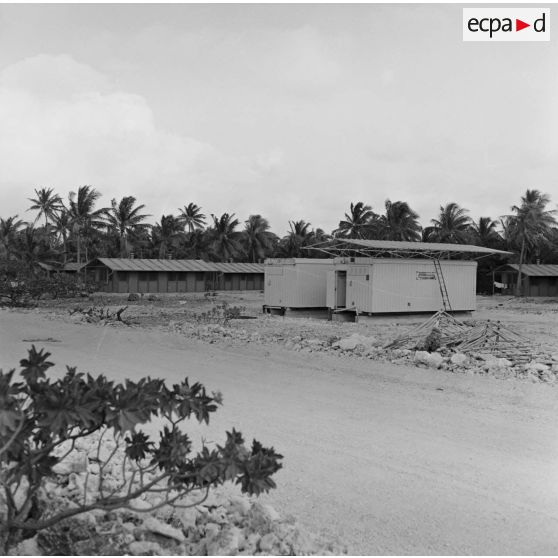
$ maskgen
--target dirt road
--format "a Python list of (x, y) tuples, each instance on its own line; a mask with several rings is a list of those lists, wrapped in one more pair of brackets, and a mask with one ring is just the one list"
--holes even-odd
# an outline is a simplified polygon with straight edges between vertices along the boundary
[(5, 369), (16, 366), (32, 339), (54, 338), (60, 342), (36, 343), (51, 350), (55, 363), (77, 365), (81, 369), (121, 379), (149, 375), (177, 380), (185, 374), (223, 392), (226, 403), (214, 418), (211, 428), (202, 432), (209, 440), (222, 441), (221, 432), (234, 426), (285, 455), (285, 467), (277, 476), (278, 489), (267, 498), (283, 513), (291, 513), (310, 528), (338, 535), (358, 554), (555, 554), (558, 550), (558, 408), (556, 387), (463, 375), (315, 354), (292, 353), (280, 347), (255, 345), (238, 348), (205, 344), (161, 331), (75, 325), (45, 319), (37, 315), (0, 311), (0, 366)]

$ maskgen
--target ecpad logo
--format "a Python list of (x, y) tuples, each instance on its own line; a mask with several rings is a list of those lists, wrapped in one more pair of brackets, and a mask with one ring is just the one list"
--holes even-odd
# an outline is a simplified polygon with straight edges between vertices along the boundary
[(550, 8), (515, 8), (463, 8), (463, 41), (550, 41)]

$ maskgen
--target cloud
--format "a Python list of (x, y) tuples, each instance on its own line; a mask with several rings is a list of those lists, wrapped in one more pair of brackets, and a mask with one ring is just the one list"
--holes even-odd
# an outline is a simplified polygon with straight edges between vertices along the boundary
[(282, 150), (278, 149), (274, 149), (256, 158), (255, 163), (255, 167), (257, 171), (262, 174), (269, 175), (278, 172), (283, 164), (284, 160), (284, 154)]
[(128, 92), (118, 91), (102, 73), (65, 55), (59, 56), (41, 55), (9, 66), (0, 73), (0, 157), (3, 163), (0, 178), (0, 201), (3, 208), (13, 207), (12, 213), (22, 210), (20, 201), (14, 202), (24, 187), (28, 196), (39, 185), (52, 186), (63, 195), (83, 184), (90, 184), (109, 197), (134, 194), (155, 213), (176, 211), (177, 207), (190, 201), (218, 197), (223, 210), (239, 197), (232, 186), (239, 183), (256, 184), (259, 172), (268, 172), (277, 161), (267, 158), (266, 168), (258, 169), (252, 162), (240, 160), (220, 151), (206, 142), (167, 131), (158, 126), (153, 112), (145, 98)]
[[(528, 187), (551, 192), (558, 162), (555, 133), (558, 111), (552, 101), (558, 92), (553, 44), (510, 50), (509, 46), (463, 44), (458, 32), (461, 11), (445, 7), (403, 6), (237, 7), (146, 6), (136, 10), (114, 7), (40, 9), (47, 26), (19, 25), (3, 40), (3, 60), (19, 61), (0, 71), (0, 204), (2, 215), (23, 212), (35, 186), (54, 186), (62, 195), (82, 184), (92, 184), (104, 194), (103, 200), (133, 194), (157, 218), (193, 200), (207, 213), (235, 212), (241, 221), (251, 213), (262, 213), (280, 235), (288, 229), (288, 220), (304, 219), (331, 231), (352, 202), (362, 200), (380, 211), (386, 199), (408, 201), (427, 225), (442, 203), (455, 200), (476, 215), (503, 215)], [(41, 55), (21, 60), (23, 54), (45, 49), (70, 55)]]
[(323, 94), (327, 89), (338, 85), (341, 74), (341, 69), (335, 52), (321, 34), (311, 26), (307, 25), (278, 34), (277, 41), (271, 55), (271, 60), (275, 63), (269, 67), (275, 70), (273, 78), (280, 81), (282, 86), (297, 93)]
[(64, 54), (55, 56), (41, 54), (34, 57), (28, 58), (7, 67), (0, 73), (0, 88), (21, 92), (30, 91), (40, 92), (41, 98), (55, 100), (70, 99), (82, 94), (86, 94), (92, 91), (109, 91), (110, 83), (106, 76), (85, 64), (78, 64), (69, 56)]

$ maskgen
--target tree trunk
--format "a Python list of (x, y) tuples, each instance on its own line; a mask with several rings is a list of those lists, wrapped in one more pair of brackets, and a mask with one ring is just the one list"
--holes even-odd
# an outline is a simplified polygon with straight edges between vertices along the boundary
[(121, 235), (120, 238), (120, 257), (123, 258), (127, 258), (128, 256), (127, 248), (127, 244), (125, 235)]
[(63, 248), (63, 264), (65, 265), (67, 262), (67, 256), (68, 258), (67, 251), (67, 239), (65, 235), (62, 236)]
[(516, 288), (516, 292), (517, 296), (522, 296), (522, 268), (524, 256), (525, 248), (525, 237), (523, 237), (522, 241), (518, 270), (518, 275)]

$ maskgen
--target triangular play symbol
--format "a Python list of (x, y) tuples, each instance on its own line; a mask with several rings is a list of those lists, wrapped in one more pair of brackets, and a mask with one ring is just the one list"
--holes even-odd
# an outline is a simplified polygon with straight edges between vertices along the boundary
[(519, 19), (516, 19), (516, 31), (519, 31), (528, 27), (530, 27), (530, 24), (526, 23), (523, 21)]

